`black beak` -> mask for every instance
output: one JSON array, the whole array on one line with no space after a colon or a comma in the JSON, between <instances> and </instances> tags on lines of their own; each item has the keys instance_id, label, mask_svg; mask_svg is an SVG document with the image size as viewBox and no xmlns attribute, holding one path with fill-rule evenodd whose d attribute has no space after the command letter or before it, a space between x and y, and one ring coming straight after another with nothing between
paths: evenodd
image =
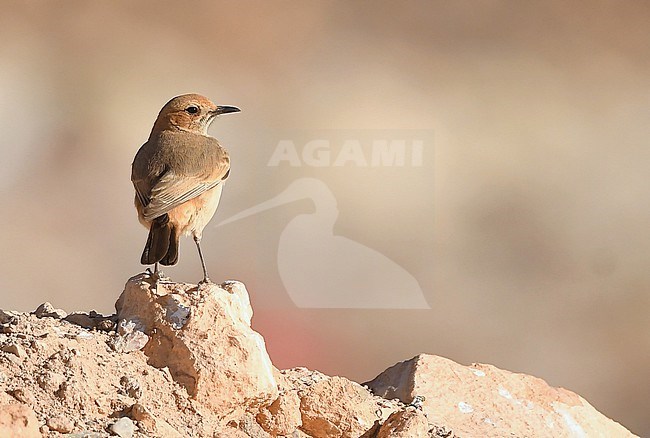
<instances>
[{"instance_id":1,"label":"black beak","mask_svg":"<svg viewBox=\"0 0 650 438\"><path fill-rule=\"evenodd\" d=\"M213 114L218 115L229 113L239 112L241 111L238 107L232 106L217 106L215 111L214 109Z\"/></svg>"}]
</instances>

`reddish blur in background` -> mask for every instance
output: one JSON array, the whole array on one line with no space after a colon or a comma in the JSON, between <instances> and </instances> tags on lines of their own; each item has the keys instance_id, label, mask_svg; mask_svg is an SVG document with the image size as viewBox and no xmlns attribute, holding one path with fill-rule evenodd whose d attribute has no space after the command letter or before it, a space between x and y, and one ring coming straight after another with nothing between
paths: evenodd
<instances>
[{"instance_id":1,"label":"reddish blur in background","mask_svg":"<svg viewBox=\"0 0 650 438\"><path fill-rule=\"evenodd\" d=\"M650 436L650 293L650 144L650 2L555 1L355 2L245 1L139 2L3 2L0 18L0 202L2 309L32 310L44 300L69 311L94 309L109 314L126 280L143 269L138 262L147 235L136 219L130 175L131 159L148 135L157 112L171 96L196 91L220 103L240 106L244 112L221 117L210 130L231 152L234 167L213 225L277 194L299 176L323 180L337 199L338 216L334 232L387 256L417 279L431 310L298 308L290 299L278 273L278 237L295 216L315 212L315 201L301 200L222 227L210 225L203 234L207 262L214 281L236 278L247 284L255 312L253 327L264 335L273 361L280 368L302 365L364 381L396 362L426 351L463 363L482 362L540 377L581 394L598 409L640 435ZM424 148L421 168L267 166L279 138L324 130L363 134L376 129L432 131L435 140ZM202 274L192 241L182 241L180 265L166 270L175 280L197 282ZM370 280L361 274L358 284L340 282L352 294Z\"/></svg>"}]
</instances>

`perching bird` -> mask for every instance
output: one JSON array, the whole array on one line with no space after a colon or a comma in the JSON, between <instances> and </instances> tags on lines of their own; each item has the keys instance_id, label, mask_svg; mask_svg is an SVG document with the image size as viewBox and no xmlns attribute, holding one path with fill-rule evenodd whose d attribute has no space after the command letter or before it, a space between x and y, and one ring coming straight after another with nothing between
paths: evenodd
<instances>
[{"instance_id":1,"label":"perching bird","mask_svg":"<svg viewBox=\"0 0 650 438\"><path fill-rule=\"evenodd\" d=\"M155 264L154 275L159 276L158 263L167 266L177 264L179 253L179 239L181 235L192 235L197 247L204 275L202 283L210 282L200 245L203 230L216 211L220 198L224 182L229 175L230 167L229 154L216 139L206 134L210 124L218 115L240 111L238 107L216 105L206 98L197 94L187 94L172 98L160 111L148 140L138 151L133 161L131 179L135 188L135 204L140 222L150 230L141 259L143 265Z\"/></svg>"}]
</instances>

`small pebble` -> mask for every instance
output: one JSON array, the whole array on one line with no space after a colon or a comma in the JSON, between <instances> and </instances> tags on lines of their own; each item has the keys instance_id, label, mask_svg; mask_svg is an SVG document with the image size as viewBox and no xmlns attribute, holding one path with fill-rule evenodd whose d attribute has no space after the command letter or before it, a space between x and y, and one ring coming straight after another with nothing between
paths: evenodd
<instances>
[{"instance_id":1,"label":"small pebble","mask_svg":"<svg viewBox=\"0 0 650 438\"><path fill-rule=\"evenodd\" d=\"M121 417L123 418L118 419L115 423L110 426L110 430L113 434L118 436L122 438L131 438L135 431L135 426L133 422L130 418L126 417Z\"/></svg>"},{"instance_id":2,"label":"small pebble","mask_svg":"<svg viewBox=\"0 0 650 438\"><path fill-rule=\"evenodd\" d=\"M125 393L134 398L139 399L142 395L142 390L138 381L131 377L126 376L122 376L120 380L120 384L121 384Z\"/></svg>"},{"instance_id":3,"label":"small pebble","mask_svg":"<svg viewBox=\"0 0 650 438\"><path fill-rule=\"evenodd\" d=\"M26 357L26 353L23 347L17 344L10 344L2 347L2 351L10 353L20 358Z\"/></svg>"},{"instance_id":4,"label":"small pebble","mask_svg":"<svg viewBox=\"0 0 650 438\"><path fill-rule=\"evenodd\" d=\"M28 389L19 388L9 393L17 400L30 406L32 406L37 402L32 392Z\"/></svg>"},{"instance_id":5,"label":"small pebble","mask_svg":"<svg viewBox=\"0 0 650 438\"><path fill-rule=\"evenodd\" d=\"M83 330L77 334L76 337L78 339L86 340L91 339L93 339L93 334L87 331Z\"/></svg>"},{"instance_id":6,"label":"small pebble","mask_svg":"<svg viewBox=\"0 0 650 438\"><path fill-rule=\"evenodd\" d=\"M46 423L49 429L55 431L59 432L64 434L72 432L74 428L74 423L70 420L66 418L61 416L56 416L58 417L53 417L48 419Z\"/></svg>"}]
</instances>

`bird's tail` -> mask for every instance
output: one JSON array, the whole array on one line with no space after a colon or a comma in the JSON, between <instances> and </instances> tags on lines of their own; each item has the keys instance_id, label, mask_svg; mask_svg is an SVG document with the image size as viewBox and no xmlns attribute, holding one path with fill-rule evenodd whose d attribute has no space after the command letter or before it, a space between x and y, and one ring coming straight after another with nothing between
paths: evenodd
<instances>
[{"instance_id":1,"label":"bird's tail","mask_svg":"<svg viewBox=\"0 0 650 438\"><path fill-rule=\"evenodd\" d=\"M150 228L148 237L141 259L142 265L151 265L159 262L164 265L174 265L178 260L178 251L179 237L176 229L169 221L169 216L165 214L153 220Z\"/></svg>"},{"instance_id":2,"label":"bird's tail","mask_svg":"<svg viewBox=\"0 0 650 438\"><path fill-rule=\"evenodd\" d=\"M170 230L169 245L167 251L165 255L160 261L161 264L167 266L174 265L178 262L179 252L179 240L180 236L176 227L170 224Z\"/></svg>"}]
</instances>

